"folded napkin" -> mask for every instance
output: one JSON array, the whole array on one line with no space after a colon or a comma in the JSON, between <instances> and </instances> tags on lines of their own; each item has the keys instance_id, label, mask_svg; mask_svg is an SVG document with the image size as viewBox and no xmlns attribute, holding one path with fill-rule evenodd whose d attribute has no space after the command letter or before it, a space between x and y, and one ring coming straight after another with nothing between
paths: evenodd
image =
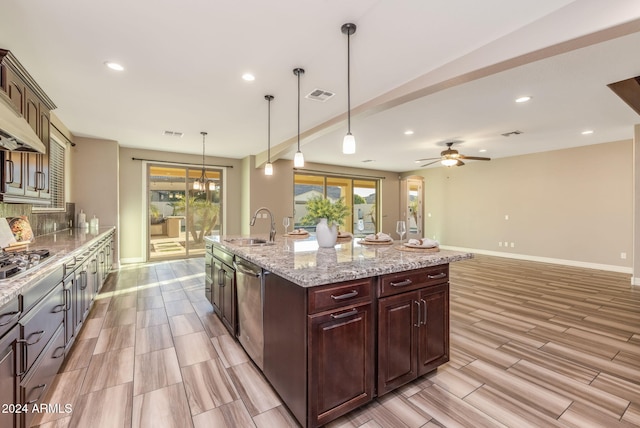
<instances>
[{"instance_id":1,"label":"folded napkin","mask_svg":"<svg viewBox=\"0 0 640 428\"><path fill-rule=\"evenodd\" d=\"M288 234L292 235L296 235L309 234L307 233L309 232L304 229L295 229L288 233Z\"/></svg>"},{"instance_id":2,"label":"folded napkin","mask_svg":"<svg viewBox=\"0 0 640 428\"><path fill-rule=\"evenodd\" d=\"M392 240L391 236L382 232L378 232L377 234L371 234L366 236L364 240L371 241L388 241Z\"/></svg>"},{"instance_id":3,"label":"folded napkin","mask_svg":"<svg viewBox=\"0 0 640 428\"><path fill-rule=\"evenodd\" d=\"M409 239L407 243L414 246L419 246L427 248L431 248L439 246L439 245L438 241L427 238L423 238L421 239Z\"/></svg>"}]
</instances>

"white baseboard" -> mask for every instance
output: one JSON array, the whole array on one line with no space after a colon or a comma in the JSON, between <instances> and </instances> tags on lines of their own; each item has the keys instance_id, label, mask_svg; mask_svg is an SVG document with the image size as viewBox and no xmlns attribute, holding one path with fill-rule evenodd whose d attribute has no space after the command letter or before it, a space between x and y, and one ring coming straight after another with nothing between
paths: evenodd
<instances>
[{"instance_id":1,"label":"white baseboard","mask_svg":"<svg viewBox=\"0 0 640 428\"><path fill-rule=\"evenodd\" d=\"M143 263L145 262L145 259L140 257L141 258L124 258L120 259L120 265L126 264Z\"/></svg>"},{"instance_id":2,"label":"white baseboard","mask_svg":"<svg viewBox=\"0 0 640 428\"><path fill-rule=\"evenodd\" d=\"M628 267L612 265L578 261L527 255L521 254L501 252L458 247L440 245L440 248L455 251L461 251L500 257L556 264L569 266L586 268L610 271L614 272L632 274L633 272L632 268ZM637 282L640 278L635 278Z\"/></svg>"}]
</instances>

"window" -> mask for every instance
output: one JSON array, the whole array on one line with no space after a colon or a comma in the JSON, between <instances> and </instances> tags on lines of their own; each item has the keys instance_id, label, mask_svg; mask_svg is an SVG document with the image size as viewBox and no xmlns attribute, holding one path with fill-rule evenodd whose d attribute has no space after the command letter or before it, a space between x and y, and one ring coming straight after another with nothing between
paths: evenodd
<instances>
[{"instance_id":1,"label":"window","mask_svg":"<svg viewBox=\"0 0 640 428\"><path fill-rule=\"evenodd\" d=\"M51 205L39 207L34 205L32 211L63 211L66 209L65 204L65 155L66 149L64 145L51 138L49 146L49 189L51 197Z\"/></svg>"},{"instance_id":2,"label":"window","mask_svg":"<svg viewBox=\"0 0 640 428\"><path fill-rule=\"evenodd\" d=\"M306 174L295 173L294 178L294 224L296 228L303 228L315 231L315 226L301 225L300 220L306 213L306 200L316 196L322 196L334 201L344 197L345 204L351 207L351 215L345 219L345 224L340 229L347 232L366 233L373 233L377 232L378 217L376 207L378 205L379 187L377 179L356 178L347 176Z\"/></svg>"}]
</instances>

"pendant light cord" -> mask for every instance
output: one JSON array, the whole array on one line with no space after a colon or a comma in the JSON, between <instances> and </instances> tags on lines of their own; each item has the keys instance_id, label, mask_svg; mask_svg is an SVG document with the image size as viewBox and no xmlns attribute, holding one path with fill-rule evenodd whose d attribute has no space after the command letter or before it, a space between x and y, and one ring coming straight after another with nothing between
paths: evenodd
<instances>
[{"instance_id":1,"label":"pendant light cord","mask_svg":"<svg viewBox=\"0 0 640 428\"><path fill-rule=\"evenodd\" d=\"M272 98L274 98L271 96L267 96L268 104L268 163L272 163L270 161L270 122L271 124L270 114L271 106L270 108Z\"/></svg>"},{"instance_id":2,"label":"pendant light cord","mask_svg":"<svg viewBox=\"0 0 640 428\"><path fill-rule=\"evenodd\" d=\"M299 152L300 150L300 73L301 73L300 69L296 69L298 70L297 74L298 82L297 92L298 90L297 103L297 148Z\"/></svg>"},{"instance_id":3,"label":"pendant light cord","mask_svg":"<svg viewBox=\"0 0 640 428\"><path fill-rule=\"evenodd\" d=\"M347 31L347 48L348 46L347 53L348 53L347 58L347 81L348 103L348 131L349 135L351 133L350 128L350 109L351 111L350 90L350 39L351 31Z\"/></svg>"}]
</instances>

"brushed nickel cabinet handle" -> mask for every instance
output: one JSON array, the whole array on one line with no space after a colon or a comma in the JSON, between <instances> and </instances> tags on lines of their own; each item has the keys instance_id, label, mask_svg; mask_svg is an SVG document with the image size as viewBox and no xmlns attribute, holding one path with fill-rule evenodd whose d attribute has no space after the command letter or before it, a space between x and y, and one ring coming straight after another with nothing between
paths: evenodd
<instances>
[{"instance_id":1,"label":"brushed nickel cabinet handle","mask_svg":"<svg viewBox=\"0 0 640 428\"><path fill-rule=\"evenodd\" d=\"M46 388L47 384L41 384L36 386L32 389L35 390L40 389L40 393L37 398L34 399L27 402L26 404L33 404L37 402L41 399L45 388Z\"/></svg>"},{"instance_id":2,"label":"brushed nickel cabinet handle","mask_svg":"<svg viewBox=\"0 0 640 428\"><path fill-rule=\"evenodd\" d=\"M0 319L1 319L7 316L10 316L7 321L3 322L0 322L0 326L4 326L9 324L11 323L20 316L21 312L22 311L14 311L10 312L7 312L3 314L0 315Z\"/></svg>"},{"instance_id":3,"label":"brushed nickel cabinet handle","mask_svg":"<svg viewBox=\"0 0 640 428\"><path fill-rule=\"evenodd\" d=\"M37 334L38 338L33 342L29 342L28 339L21 339L17 340L17 343L22 343L26 345L26 346L30 346L38 343L42 338L45 332L46 331L42 330L33 333L28 336L30 337L35 334Z\"/></svg>"},{"instance_id":4,"label":"brushed nickel cabinet handle","mask_svg":"<svg viewBox=\"0 0 640 428\"><path fill-rule=\"evenodd\" d=\"M426 327L427 319L427 302L423 299L421 299L421 303L424 304L424 315L422 325L425 325Z\"/></svg>"},{"instance_id":5,"label":"brushed nickel cabinet handle","mask_svg":"<svg viewBox=\"0 0 640 428\"><path fill-rule=\"evenodd\" d=\"M353 291L344 294L335 296L336 295L331 295L331 298L334 300L343 300L351 298L356 296L359 294L357 290L351 290Z\"/></svg>"},{"instance_id":6,"label":"brushed nickel cabinet handle","mask_svg":"<svg viewBox=\"0 0 640 428\"><path fill-rule=\"evenodd\" d=\"M357 315L358 313L357 309L350 310L350 311L338 314L332 314L330 315L332 319L339 319L346 318L350 316Z\"/></svg>"},{"instance_id":7,"label":"brushed nickel cabinet handle","mask_svg":"<svg viewBox=\"0 0 640 428\"><path fill-rule=\"evenodd\" d=\"M9 174L8 173L9 179L4 183L9 184L15 183L14 182L14 163L12 160L8 159L4 161L9 166L8 170Z\"/></svg>"},{"instance_id":8,"label":"brushed nickel cabinet handle","mask_svg":"<svg viewBox=\"0 0 640 428\"><path fill-rule=\"evenodd\" d=\"M444 278L448 275L446 273L442 272L441 273L434 275L430 275L432 274L427 275L427 278L430 279L439 279Z\"/></svg>"},{"instance_id":9,"label":"brushed nickel cabinet handle","mask_svg":"<svg viewBox=\"0 0 640 428\"><path fill-rule=\"evenodd\" d=\"M416 301L412 301L418 306L417 313L417 323L413 325L415 326L413 327L420 327L421 323L421 315L420 317L421 309L420 302Z\"/></svg>"},{"instance_id":10,"label":"brushed nickel cabinet handle","mask_svg":"<svg viewBox=\"0 0 640 428\"><path fill-rule=\"evenodd\" d=\"M399 282L390 282L390 285L394 287L398 287L410 285L412 284L412 280L411 279L407 279Z\"/></svg>"}]
</instances>

